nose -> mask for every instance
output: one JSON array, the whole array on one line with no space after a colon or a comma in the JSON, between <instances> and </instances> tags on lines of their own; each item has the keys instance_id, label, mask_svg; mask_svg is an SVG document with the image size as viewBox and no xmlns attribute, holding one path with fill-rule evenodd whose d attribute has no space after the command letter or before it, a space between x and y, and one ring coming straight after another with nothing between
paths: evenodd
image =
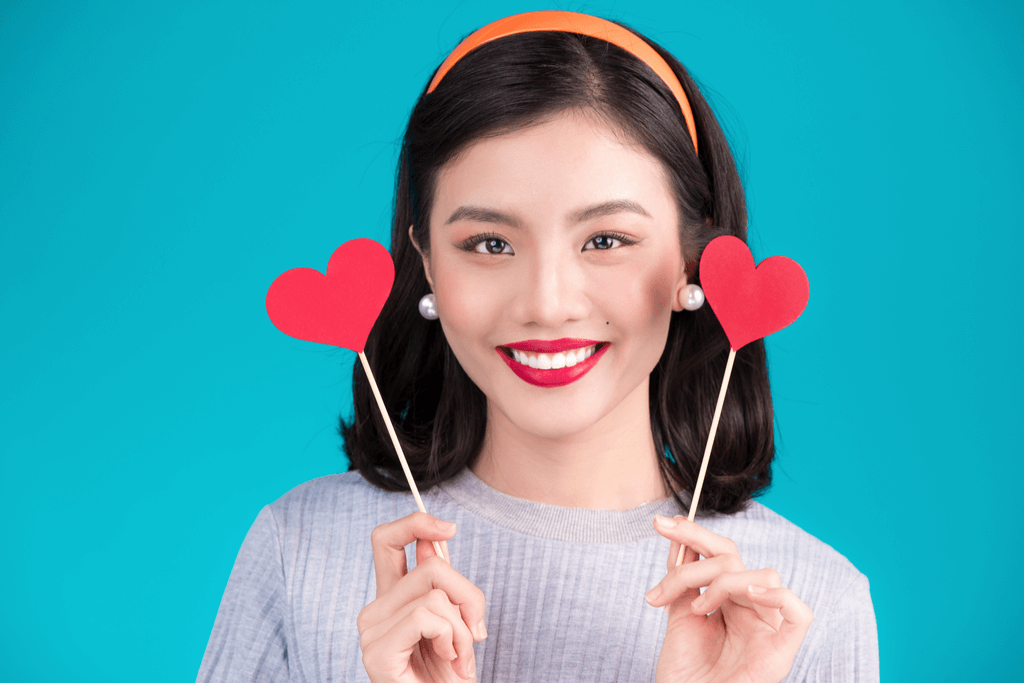
<instances>
[{"instance_id":1,"label":"nose","mask_svg":"<svg viewBox=\"0 0 1024 683\"><path fill-rule=\"evenodd\" d=\"M524 265L521 283L515 299L513 314L518 322L525 325L535 325L542 328L555 329L568 322L584 320L591 314L591 303L585 291L585 278L582 270L572 255L553 253L538 253L534 252Z\"/></svg>"}]
</instances>

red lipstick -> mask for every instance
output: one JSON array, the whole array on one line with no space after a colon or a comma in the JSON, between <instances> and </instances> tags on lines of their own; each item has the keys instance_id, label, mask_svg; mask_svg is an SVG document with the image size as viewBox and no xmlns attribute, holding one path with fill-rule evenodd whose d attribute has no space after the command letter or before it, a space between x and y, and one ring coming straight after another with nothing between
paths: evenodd
<instances>
[{"instance_id":1,"label":"red lipstick","mask_svg":"<svg viewBox=\"0 0 1024 683\"><path fill-rule=\"evenodd\" d=\"M557 340L530 340L511 344L495 348L498 354L518 377L531 384L543 387L555 387L564 386L581 378L595 366L610 346L610 343L583 339L559 339ZM601 345L590 357L570 367L544 370L519 363L502 348L515 349L521 351L539 353L557 353L568 350L587 347L593 345Z\"/></svg>"},{"instance_id":2,"label":"red lipstick","mask_svg":"<svg viewBox=\"0 0 1024 683\"><path fill-rule=\"evenodd\" d=\"M572 349L582 348L599 344L599 341L573 338L564 338L555 340L529 340L505 345L506 347L522 351L531 351L537 353L556 353Z\"/></svg>"}]
</instances>

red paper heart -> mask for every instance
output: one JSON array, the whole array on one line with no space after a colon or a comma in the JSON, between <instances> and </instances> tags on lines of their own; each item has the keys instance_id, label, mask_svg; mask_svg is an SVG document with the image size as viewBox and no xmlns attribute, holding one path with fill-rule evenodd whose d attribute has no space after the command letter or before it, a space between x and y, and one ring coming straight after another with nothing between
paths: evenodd
<instances>
[{"instance_id":1,"label":"red paper heart","mask_svg":"<svg viewBox=\"0 0 1024 683\"><path fill-rule=\"evenodd\" d=\"M308 268L291 269L277 277L267 293L266 308L272 323L285 334L299 339L337 346L361 352L371 329L391 291L394 279L394 264L387 249L372 239L360 238L345 243L335 250L329 261L325 275L316 270Z\"/></svg>"},{"instance_id":2,"label":"red paper heart","mask_svg":"<svg viewBox=\"0 0 1024 683\"><path fill-rule=\"evenodd\" d=\"M700 259L699 271L701 284L707 299L728 337L732 349L737 350L748 343L782 329L796 320L805 309L809 296L809 284L806 274L797 262L784 256L774 256L764 259L755 269L753 256L745 243L735 236L720 236L711 241L706 247Z\"/></svg>"}]
</instances>

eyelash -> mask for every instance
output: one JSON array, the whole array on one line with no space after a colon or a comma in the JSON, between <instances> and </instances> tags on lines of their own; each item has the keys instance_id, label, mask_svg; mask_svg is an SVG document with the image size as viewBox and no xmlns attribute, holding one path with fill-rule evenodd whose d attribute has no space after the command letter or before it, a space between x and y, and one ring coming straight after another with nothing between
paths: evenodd
<instances>
[{"instance_id":1,"label":"eyelash","mask_svg":"<svg viewBox=\"0 0 1024 683\"><path fill-rule=\"evenodd\" d=\"M590 244L600 237L610 238L620 242L622 246L628 246L634 244L638 241L621 233L609 232L602 232L591 237L585 244L585 246ZM595 247L593 250L602 250Z\"/></svg>"},{"instance_id":2,"label":"eyelash","mask_svg":"<svg viewBox=\"0 0 1024 683\"><path fill-rule=\"evenodd\" d=\"M461 249L470 252L476 252L476 247L482 243L492 240L500 241L509 247L511 246L505 239L498 235L493 233L487 233L474 236L464 241L459 245ZM489 255L502 255L500 254L490 254L490 252L485 252Z\"/></svg>"},{"instance_id":3,"label":"eyelash","mask_svg":"<svg viewBox=\"0 0 1024 683\"><path fill-rule=\"evenodd\" d=\"M491 240L495 240L503 243L508 247L512 246L505 239L493 232L474 236L462 242L459 246L465 251L472 252L476 252L476 247L485 242ZM599 237L606 237L620 242L622 246L628 246L636 243L636 240L621 233L609 232L603 232L590 237L586 242L584 246L584 250L607 250L608 249L598 249L596 246L592 249L587 249L586 246L592 243ZM493 255L502 255L500 254L490 254Z\"/></svg>"}]
</instances>

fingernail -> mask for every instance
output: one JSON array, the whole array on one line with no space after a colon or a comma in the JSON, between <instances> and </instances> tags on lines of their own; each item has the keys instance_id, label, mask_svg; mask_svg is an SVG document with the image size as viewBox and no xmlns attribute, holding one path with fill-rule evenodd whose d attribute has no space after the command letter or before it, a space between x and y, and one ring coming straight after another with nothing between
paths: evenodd
<instances>
[{"instance_id":1,"label":"fingernail","mask_svg":"<svg viewBox=\"0 0 1024 683\"><path fill-rule=\"evenodd\" d=\"M484 640L487 636L486 626L485 626L484 622L480 622L473 628L473 632L474 636L477 640Z\"/></svg>"},{"instance_id":2,"label":"fingernail","mask_svg":"<svg viewBox=\"0 0 1024 683\"><path fill-rule=\"evenodd\" d=\"M445 533L449 533L455 530L456 524L451 522L441 521L440 520L436 523L439 530Z\"/></svg>"},{"instance_id":3,"label":"fingernail","mask_svg":"<svg viewBox=\"0 0 1024 683\"><path fill-rule=\"evenodd\" d=\"M675 519L667 518L660 515L655 516L657 522L662 526L666 528L670 528L674 527L678 524Z\"/></svg>"},{"instance_id":4,"label":"fingernail","mask_svg":"<svg viewBox=\"0 0 1024 683\"><path fill-rule=\"evenodd\" d=\"M749 585L748 588L749 591L756 594L761 594L766 593L767 589L763 587L754 585Z\"/></svg>"},{"instance_id":5,"label":"fingernail","mask_svg":"<svg viewBox=\"0 0 1024 683\"><path fill-rule=\"evenodd\" d=\"M662 594L662 590L661 586L656 586L647 593L645 597L649 604L653 604Z\"/></svg>"}]
</instances>

